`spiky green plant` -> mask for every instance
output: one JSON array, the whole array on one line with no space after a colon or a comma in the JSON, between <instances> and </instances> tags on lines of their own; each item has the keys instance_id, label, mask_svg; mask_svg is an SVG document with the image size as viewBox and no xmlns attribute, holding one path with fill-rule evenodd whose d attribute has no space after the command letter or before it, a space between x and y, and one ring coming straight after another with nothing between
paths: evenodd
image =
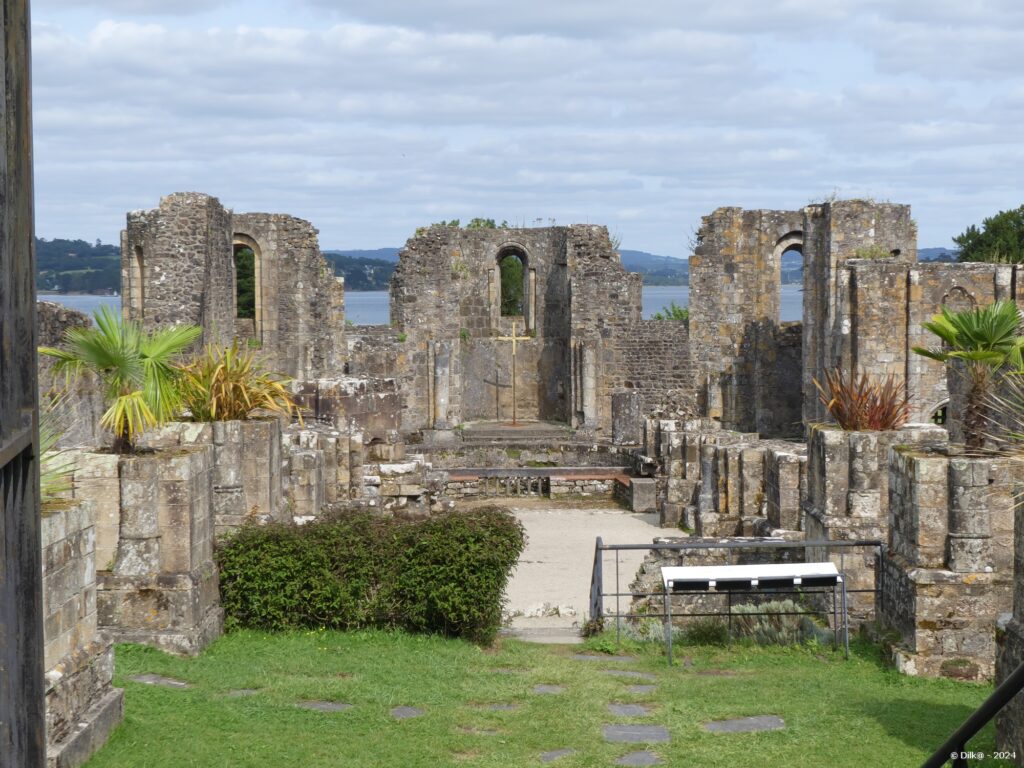
<instances>
[{"instance_id":1,"label":"spiky green plant","mask_svg":"<svg viewBox=\"0 0 1024 768\"><path fill-rule=\"evenodd\" d=\"M149 428L169 420L179 413L180 399L177 385L180 374L174 364L176 357L200 337L201 329L194 326L181 326L144 332L138 322L120 319L109 307L103 306L93 314L95 327L67 329L61 348L41 347L40 352L55 358L54 372L64 372L68 385L87 369L94 372L101 382L107 408L99 423L114 434L114 451L118 453L134 452L136 437Z\"/></svg>"},{"instance_id":2,"label":"spiky green plant","mask_svg":"<svg viewBox=\"0 0 1024 768\"><path fill-rule=\"evenodd\" d=\"M990 418L989 404L998 370L1008 367L1019 371L1023 366L1024 338L1020 334L1021 316L1015 302L1002 300L985 307L951 313L946 307L922 326L940 338L941 346L928 348L913 347L915 353L942 362L961 359L965 364L965 374L968 379L968 389L963 423L965 444L971 448L983 448Z\"/></svg>"},{"instance_id":3,"label":"spiky green plant","mask_svg":"<svg viewBox=\"0 0 1024 768\"><path fill-rule=\"evenodd\" d=\"M845 431L884 431L898 429L906 423L909 417L910 396L907 392L905 381L891 374L884 379L878 380L864 372L849 376L842 370L838 368L825 371L825 386L816 379L811 379L819 394L819 399L836 422Z\"/></svg>"},{"instance_id":4,"label":"spiky green plant","mask_svg":"<svg viewBox=\"0 0 1024 768\"><path fill-rule=\"evenodd\" d=\"M49 402L40 409L39 423L40 483L40 499L44 502L56 499L72 489L72 477L76 467L76 462L68 456L66 452L56 447L62 433L59 423L58 412L64 401L58 398Z\"/></svg>"},{"instance_id":5,"label":"spiky green plant","mask_svg":"<svg viewBox=\"0 0 1024 768\"><path fill-rule=\"evenodd\" d=\"M181 387L182 401L194 420L203 422L247 419L254 410L264 410L288 416L300 415L298 407L292 395L286 388L289 378L263 369L254 351L241 347L237 340L225 349L208 345L196 359L179 367L182 375Z\"/></svg>"}]
</instances>

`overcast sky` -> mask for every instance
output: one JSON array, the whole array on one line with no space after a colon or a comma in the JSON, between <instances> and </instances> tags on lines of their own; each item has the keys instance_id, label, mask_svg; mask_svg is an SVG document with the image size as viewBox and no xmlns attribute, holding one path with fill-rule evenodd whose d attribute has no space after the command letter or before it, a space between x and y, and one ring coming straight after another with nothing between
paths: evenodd
<instances>
[{"instance_id":1,"label":"overcast sky","mask_svg":"<svg viewBox=\"0 0 1024 768\"><path fill-rule=\"evenodd\" d=\"M116 242L128 210L153 207L172 191L207 191L235 210L291 213L315 223L324 249L400 246L417 226L442 219L488 217L515 223L604 223L629 248L685 257L701 216L724 205L794 209L835 194L912 204L922 247L951 245L950 238L988 214L1024 204L1024 4L1017 0L636 0L521 0L511 3L435 0L236 2L229 0L32 0L37 234Z\"/></svg>"}]
</instances>

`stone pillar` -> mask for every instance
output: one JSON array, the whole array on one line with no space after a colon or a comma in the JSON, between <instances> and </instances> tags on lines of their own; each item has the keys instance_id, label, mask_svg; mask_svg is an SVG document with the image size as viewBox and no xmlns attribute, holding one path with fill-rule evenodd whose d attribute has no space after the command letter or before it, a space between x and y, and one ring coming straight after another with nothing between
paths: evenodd
<instances>
[{"instance_id":1,"label":"stone pillar","mask_svg":"<svg viewBox=\"0 0 1024 768\"><path fill-rule=\"evenodd\" d=\"M640 394L635 391L623 391L612 394L612 440L614 445L635 445L639 443L643 425Z\"/></svg>"},{"instance_id":2,"label":"stone pillar","mask_svg":"<svg viewBox=\"0 0 1024 768\"><path fill-rule=\"evenodd\" d=\"M451 429L452 425L449 414L452 346L450 342L444 341L434 342L433 369L434 429L442 430Z\"/></svg>"},{"instance_id":3,"label":"stone pillar","mask_svg":"<svg viewBox=\"0 0 1024 768\"><path fill-rule=\"evenodd\" d=\"M991 569L991 515L988 504L990 476L989 463L961 458L950 460L948 479L949 485L949 531L947 539L947 566L951 571L970 573Z\"/></svg>"},{"instance_id":4,"label":"stone pillar","mask_svg":"<svg viewBox=\"0 0 1024 768\"><path fill-rule=\"evenodd\" d=\"M593 428L597 426L597 354L592 344L587 344L582 347L582 400L585 428Z\"/></svg>"}]
</instances>

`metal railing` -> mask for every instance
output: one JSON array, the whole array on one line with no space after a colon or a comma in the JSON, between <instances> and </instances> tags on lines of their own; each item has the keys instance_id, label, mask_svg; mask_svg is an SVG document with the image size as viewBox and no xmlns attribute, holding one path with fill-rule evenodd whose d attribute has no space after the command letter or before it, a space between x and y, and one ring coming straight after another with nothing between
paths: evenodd
<instances>
[{"instance_id":1,"label":"metal railing","mask_svg":"<svg viewBox=\"0 0 1024 768\"><path fill-rule=\"evenodd\" d=\"M969 759L976 758L981 762L986 758L983 754L967 750L967 743L1001 711L1016 695L1024 689L1024 663L1018 666L942 745L923 763L922 768L939 768L950 762L953 768L967 768Z\"/></svg>"},{"instance_id":2,"label":"metal railing","mask_svg":"<svg viewBox=\"0 0 1024 768\"><path fill-rule=\"evenodd\" d=\"M874 589L855 588L846 590L847 594L866 593L877 595L881 592L884 575L883 563L884 549L881 540L863 539L845 541L831 540L812 540L795 542L772 540L748 541L711 541L703 539L690 542L639 544L605 544L601 537L596 537L590 594L590 620L602 622L613 617L616 622L616 638L620 640L622 619L652 618L652 614L622 611L622 598L628 598L630 607L635 599L664 596L662 592L622 592L619 552L632 550L661 551L676 551L717 549L726 550L793 549L824 549L828 554L838 549L840 561L838 567L841 573L845 573L845 555L847 549L871 547L876 551L875 571L876 575L876 585ZM615 552L615 592L604 592L604 552ZM712 614L682 613L673 613L667 618L682 617L694 617ZM615 599L614 612L606 609L605 598ZM840 627L833 627L837 637Z\"/></svg>"}]
</instances>

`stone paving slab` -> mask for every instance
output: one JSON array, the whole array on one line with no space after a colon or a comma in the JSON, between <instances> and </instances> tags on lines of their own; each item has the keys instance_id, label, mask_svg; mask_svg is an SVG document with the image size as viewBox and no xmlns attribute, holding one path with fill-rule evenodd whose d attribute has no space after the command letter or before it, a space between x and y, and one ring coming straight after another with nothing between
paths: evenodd
<instances>
[{"instance_id":1,"label":"stone paving slab","mask_svg":"<svg viewBox=\"0 0 1024 768\"><path fill-rule=\"evenodd\" d=\"M486 704L476 705L476 708L491 711L514 711L519 709L520 705L516 703L492 703L490 704Z\"/></svg>"},{"instance_id":2,"label":"stone paving slab","mask_svg":"<svg viewBox=\"0 0 1024 768\"><path fill-rule=\"evenodd\" d=\"M353 708L352 704L337 702L312 700L298 702L296 706L303 709L322 712L342 712Z\"/></svg>"},{"instance_id":3,"label":"stone paving slab","mask_svg":"<svg viewBox=\"0 0 1024 768\"><path fill-rule=\"evenodd\" d=\"M542 753L539 760L543 763L551 763L561 758L571 756L577 752L573 749L560 749Z\"/></svg>"},{"instance_id":4,"label":"stone paving slab","mask_svg":"<svg viewBox=\"0 0 1024 768\"><path fill-rule=\"evenodd\" d=\"M757 716L705 723L704 729L710 732L727 733L741 733L779 730L785 728L785 723L783 719L774 715Z\"/></svg>"},{"instance_id":5,"label":"stone paving slab","mask_svg":"<svg viewBox=\"0 0 1024 768\"><path fill-rule=\"evenodd\" d=\"M649 709L643 705L635 704L609 703L608 708L609 712L614 715L627 717L644 716L650 714Z\"/></svg>"},{"instance_id":6,"label":"stone paving slab","mask_svg":"<svg viewBox=\"0 0 1024 768\"><path fill-rule=\"evenodd\" d=\"M636 751L628 754L616 761L615 765L626 766L651 766L664 764L658 754L648 751Z\"/></svg>"},{"instance_id":7,"label":"stone paving slab","mask_svg":"<svg viewBox=\"0 0 1024 768\"><path fill-rule=\"evenodd\" d=\"M560 685L539 684L533 687L533 692L540 694L558 694L564 692L564 686Z\"/></svg>"},{"instance_id":8,"label":"stone paving slab","mask_svg":"<svg viewBox=\"0 0 1024 768\"><path fill-rule=\"evenodd\" d=\"M636 660L635 657L616 655L575 654L571 658L575 660L590 661L626 662L631 662Z\"/></svg>"},{"instance_id":9,"label":"stone paving slab","mask_svg":"<svg viewBox=\"0 0 1024 768\"><path fill-rule=\"evenodd\" d=\"M147 674L138 675L129 677L129 680L143 684L182 689L191 687L189 683L179 680L154 674L147 673Z\"/></svg>"},{"instance_id":10,"label":"stone paving slab","mask_svg":"<svg viewBox=\"0 0 1024 768\"><path fill-rule=\"evenodd\" d=\"M231 690L224 694L226 698L241 698L256 695L260 691L257 689L239 689L235 690Z\"/></svg>"},{"instance_id":11,"label":"stone paving slab","mask_svg":"<svg viewBox=\"0 0 1024 768\"><path fill-rule=\"evenodd\" d=\"M629 670L601 670L604 674L617 677L625 678L649 680L657 680L657 676L651 673L640 672Z\"/></svg>"},{"instance_id":12,"label":"stone paving slab","mask_svg":"<svg viewBox=\"0 0 1024 768\"><path fill-rule=\"evenodd\" d=\"M618 724L609 724L603 726L602 732L605 740L614 743L658 743L670 741L670 734L664 726L648 725Z\"/></svg>"},{"instance_id":13,"label":"stone paving slab","mask_svg":"<svg viewBox=\"0 0 1024 768\"><path fill-rule=\"evenodd\" d=\"M422 716L426 714L425 710L416 707L406 706L400 706L392 709L390 711L391 716L398 720L402 720L414 718Z\"/></svg>"}]
</instances>

